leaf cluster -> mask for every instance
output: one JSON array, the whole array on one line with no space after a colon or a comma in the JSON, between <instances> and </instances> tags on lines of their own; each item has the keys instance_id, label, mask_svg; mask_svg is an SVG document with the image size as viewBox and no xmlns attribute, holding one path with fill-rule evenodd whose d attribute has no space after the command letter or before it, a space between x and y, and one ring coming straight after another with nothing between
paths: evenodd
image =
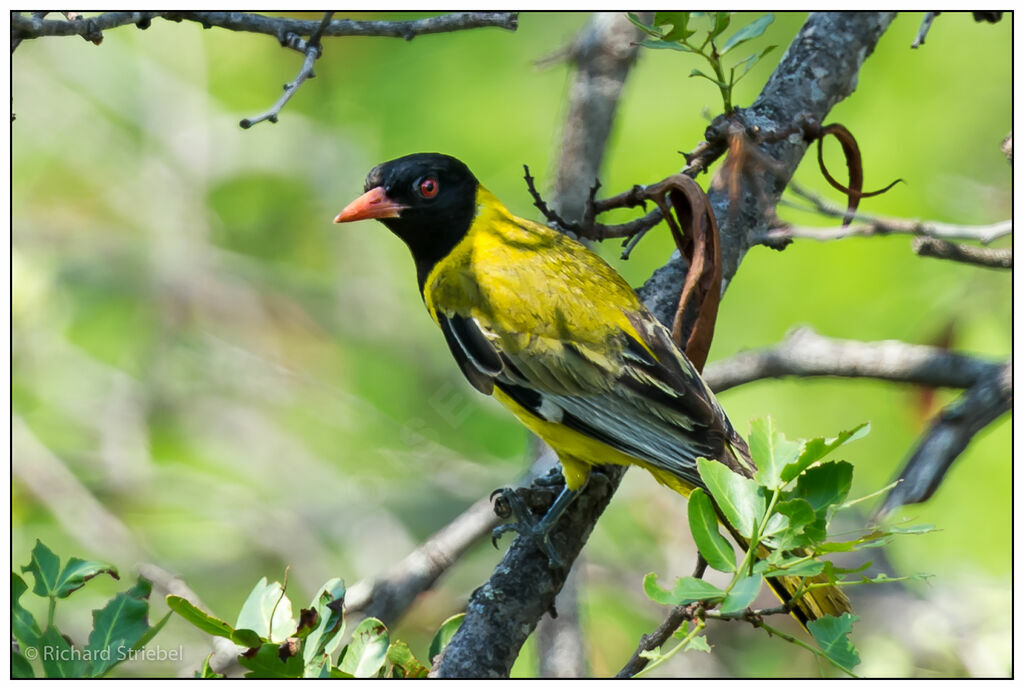
<instances>
[{"instance_id":1,"label":"leaf cluster","mask_svg":"<svg viewBox=\"0 0 1024 690\"><path fill-rule=\"evenodd\" d=\"M11 605L13 644L11 655L11 674L13 678L34 678L38 669L31 660L38 660L45 678L99 678L143 648L159 632L170 617L170 612L152 627L148 621L151 582L140 577L135 586L115 596L102 608L93 611L93 626L84 649L53 624L57 603L80 589L90 580L100 575L107 575L119 580L118 571L109 564L72 557L61 567L60 558L38 539L29 563L21 568L21 573L30 573L35 581L30 593L49 600L47 621L44 630L20 601L29 589L25 581L18 573L12 573Z\"/></svg>"},{"instance_id":2,"label":"leaf cluster","mask_svg":"<svg viewBox=\"0 0 1024 690\"><path fill-rule=\"evenodd\" d=\"M696 488L689 497L688 518L690 529L701 556L712 569L733 575L725 589L697 577L678 578L671 590L660 587L653 572L644 579L646 595L658 603L674 606L694 605L699 618L748 618L770 632L775 632L748 609L758 595L764 577L794 577L799 584L792 596L794 602L815 589L894 581L884 574L873 578L847 579L848 575L866 569L870 563L853 570L840 568L820 556L885 545L894 534L930 532L928 526L909 530L893 527L872 529L843 540L829 539L829 528L835 514L869 497L848 501L854 467L845 461L822 461L841 445L866 435L870 427L865 423L831 438L788 440L769 418L753 421L749 442L751 457L757 469L753 478L743 477L720 462L698 459L698 468L706 489ZM860 659L847 636L856 617L846 614L840 617L826 616L807 626L819 647L815 652L849 674ZM749 544L740 557L719 530L720 522ZM791 611L793 603L771 613ZM690 638L686 648L695 648ZM682 648L678 644L668 655Z\"/></svg>"},{"instance_id":3,"label":"leaf cluster","mask_svg":"<svg viewBox=\"0 0 1024 690\"><path fill-rule=\"evenodd\" d=\"M633 13L628 13L628 18L651 38L641 41L638 45L654 49L667 49L697 54L706 60L713 71L713 76L694 68L689 76L701 77L710 81L718 87L723 98L724 112L729 113L733 110L732 99L732 89L760 60L778 46L770 45L745 57L728 68L728 74L722 59L736 48L761 35L774 20L774 15L770 13L763 15L734 32L729 38L721 42L721 37L731 23L731 12L655 12L652 25L646 25ZM707 26L706 30L696 29L694 19L705 19Z\"/></svg>"},{"instance_id":4,"label":"leaf cluster","mask_svg":"<svg viewBox=\"0 0 1024 690\"><path fill-rule=\"evenodd\" d=\"M234 625L205 612L181 597L171 595L166 598L170 608L203 632L228 639L246 649L238 657L239 664L247 669L246 678L425 678L430 667L418 661L406 643L391 639L386 626L376 618L365 618L354 629L348 644L341 646L346 627L344 609L345 585L337 577L324 584L308 607L300 610L298 619L294 618L292 605L282 584L261 578L245 601ZM429 660L441 653L462 622L462 613L447 620L436 633L428 651ZM210 668L208 656L195 676L204 678L221 677Z\"/></svg>"}]
</instances>

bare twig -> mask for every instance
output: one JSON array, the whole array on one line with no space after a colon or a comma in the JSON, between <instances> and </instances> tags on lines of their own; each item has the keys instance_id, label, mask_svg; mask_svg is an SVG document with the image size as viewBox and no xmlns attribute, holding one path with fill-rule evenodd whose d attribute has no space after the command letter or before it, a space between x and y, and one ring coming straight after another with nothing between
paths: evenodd
<instances>
[{"instance_id":1,"label":"bare twig","mask_svg":"<svg viewBox=\"0 0 1024 690\"><path fill-rule=\"evenodd\" d=\"M390 626L397 622L418 595L427 590L467 549L489 533L500 521L493 511L490 499L485 496L427 540L383 575L372 580L364 580L351 587L346 594L346 610L350 613L358 612L378 618Z\"/></svg>"},{"instance_id":2,"label":"bare twig","mask_svg":"<svg viewBox=\"0 0 1024 690\"><path fill-rule=\"evenodd\" d=\"M926 36L929 31L934 20L942 12L934 11L926 12L916 36L911 45L911 49L915 49L924 44Z\"/></svg>"},{"instance_id":3,"label":"bare twig","mask_svg":"<svg viewBox=\"0 0 1024 690\"><path fill-rule=\"evenodd\" d=\"M241 12L207 11L191 12L165 11L160 12L107 12L91 18L86 22L47 20L14 12L11 16L12 39L28 39L50 36L86 35L90 31L101 31L130 24L145 28L153 18L161 18L171 21L192 21L202 24L204 28L217 27L235 31L259 33L274 36L283 42L288 33L310 37L321 22L267 16L258 14ZM331 21L323 31L325 37L352 36L371 36L400 38L410 40L419 35L431 34L486 27L495 27L513 30L517 28L518 12L457 12L413 21L356 21L344 19Z\"/></svg>"},{"instance_id":4,"label":"bare twig","mask_svg":"<svg viewBox=\"0 0 1024 690\"><path fill-rule=\"evenodd\" d=\"M762 243L773 245L789 239L807 238L825 241L844 239L849 237L900 234L930 237L947 240L972 240L986 244L1012 233L1012 219L985 226L968 226L910 219L884 218L858 213L852 219L861 222L842 228L816 228L778 227L767 230L760 239ZM793 182L789 188L797 195L811 202L814 211L826 216L841 218L847 211ZM782 201L782 205L795 205Z\"/></svg>"},{"instance_id":5,"label":"bare twig","mask_svg":"<svg viewBox=\"0 0 1024 690\"><path fill-rule=\"evenodd\" d=\"M637 648L630 659L616 675L616 678L630 678L634 676L646 667L650 660L642 654L661 647L685 620L692 620L696 607L691 604L673 607L664 620L653 633L643 635ZM702 554L698 552L696 565L692 577L702 578L708 565Z\"/></svg>"},{"instance_id":6,"label":"bare twig","mask_svg":"<svg viewBox=\"0 0 1024 690\"><path fill-rule=\"evenodd\" d=\"M330 11L325 13L319 26L310 37L308 41L303 41L297 34L288 34L288 42L299 42L305 44L304 52L305 56L302 67L294 80L284 85L284 93L272 107L263 113L252 118L245 118L238 123L244 129L248 129L253 125L265 120L276 123L278 119L278 115L283 107L291 98L306 79L316 77L313 69L314 63L322 54L321 38L324 30L329 23L334 12Z\"/></svg>"},{"instance_id":7,"label":"bare twig","mask_svg":"<svg viewBox=\"0 0 1024 690\"><path fill-rule=\"evenodd\" d=\"M913 247L914 252L921 256L946 259L989 268L1012 269L1013 262L1012 248L995 249L976 247L968 245L954 243L929 237L919 237L914 240Z\"/></svg>"},{"instance_id":8,"label":"bare twig","mask_svg":"<svg viewBox=\"0 0 1024 690\"><path fill-rule=\"evenodd\" d=\"M570 103L559 156L554 188L554 210L565 219L582 220L590 186L598 176L622 87L636 56L641 33L621 12L595 13L573 44L570 54L576 68L569 95Z\"/></svg>"},{"instance_id":9,"label":"bare twig","mask_svg":"<svg viewBox=\"0 0 1024 690\"><path fill-rule=\"evenodd\" d=\"M712 390L719 392L754 381L768 378L828 376L875 379L936 387L969 388L1002 367L999 363L952 352L941 348L894 341L865 342L830 338L818 334L805 326L791 331L781 343L771 347L744 352L708 365L703 375Z\"/></svg>"},{"instance_id":10,"label":"bare twig","mask_svg":"<svg viewBox=\"0 0 1024 690\"><path fill-rule=\"evenodd\" d=\"M889 494L876 516L877 520L902 505L924 501L933 494L950 466L964 450L976 434L1012 408L1012 361L1007 361L982 377L962 395L939 413L905 465L899 476L900 482Z\"/></svg>"}]
</instances>

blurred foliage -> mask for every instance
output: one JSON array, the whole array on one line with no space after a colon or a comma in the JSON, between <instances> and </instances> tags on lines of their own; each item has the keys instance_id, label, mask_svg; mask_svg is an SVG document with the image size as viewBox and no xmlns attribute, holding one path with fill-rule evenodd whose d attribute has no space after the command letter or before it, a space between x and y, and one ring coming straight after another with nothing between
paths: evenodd
<instances>
[{"instance_id":1,"label":"blurred foliage","mask_svg":"<svg viewBox=\"0 0 1024 690\"><path fill-rule=\"evenodd\" d=\"M520 172L527 162L543 187L557 154L571 68L562 61L540 69L535 62L562 49L587 19L583 14L523 13L516 33L488 29L400 40L381 38L329 39L316 71L274 123L241 130L237 121L268 108L302 61L269 37L163 22L108 31L100 47L74 37L24 41L13 55L12 242L13 553L27 553L37 538L56 549L120 563L153 561L182 576L214 611L240 610L248 582L293 568L292 592L304 599L331 576L353 583L380 572L478 498L514 480L526 467L527 433L495 404L467 387L423 309L405 248L378 225L336 228L330 219L361 190L364 174L377 162L418 150L458 155L515 212L534 217ZM908 183L861 205L864 212L960 223L989 223L1011 215L1010 170L998 146L1011 127L1011 14L995 25L977 24L966 14L942 13L920 50L909 49L922 15L900 14L860 72L857 91L829 117L856 133L864 159L867 189L901 176ZM793 324L806 323L828 336L930 343L952 330L952 348L1002 358L1011 351L1010 275L914 256L907 237L796 242L782 253L753 248L724 298L711 360L778 341ZM903 511L942 530L888 548L891 572L933 572L930 586L895 587L885 600L851 592L860 620L853 635L868 675L1007 675L1010 667L1011 425L1005 418L979 435L930 502ZM642 592L642 573L689 574L695 557L683 501L640 472L631 472L587 545L582 609L592 674L614 674L662 613ZM869 494L891 480L930 416L956 395L870 381L763 381L723 394L721 401L739 428L768 413L792 436L812 436L870 419L874 431L842 456L856 467L853 495ZM700 111L719 102L716 86L687 77L691 57L672 51L644 51L625 88L601 180L609 192L677 172L707 125ZM666 675L817 675L824 672L807 653L788 655L739 626L723 626L711 654L681 655L657 670ZM501 554L480 543L399 621L394 633L418 651L489 573ZM127 662L117 675L192 674L209 652L209 637L174 619L160 637L185 646L185 667ZM668 232L655 231L622 263L616 245L600 248L634 285L642 282L673 248ZM85 640L89 612L117 591L98 580L57 612L61 631ZM734 105L748 106L784 51L779 49L757 64L732 93ZM780 12L759 41L786 47L805 15ZM829 195L812 155L797 172L797 181ZM534 675L537 652L529 642L514 673ZM783 208L788 221L823 226L823 218ZM839 146L825 147L830 170L842 170Z\"/></svg>"}]
</instances>

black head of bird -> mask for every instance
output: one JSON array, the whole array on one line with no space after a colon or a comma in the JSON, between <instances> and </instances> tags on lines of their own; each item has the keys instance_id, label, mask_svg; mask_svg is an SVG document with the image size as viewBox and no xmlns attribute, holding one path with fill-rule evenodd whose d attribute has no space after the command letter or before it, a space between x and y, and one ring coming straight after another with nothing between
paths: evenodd
<instances>
[{"instance_id":1,"label":"black head of bird","mask_svg":"<svg viewBox=\"0 0 1024 690\"><path fill-rule=\"evenodd\" d=\"M468 230L475 214L477 180L465 164L451 156L435 153L420 153L406 156L379 164L368 173L364 187L365 193L347 206L335 219L335 223L369 219L378 219L408 245L420 271L427 269L450 252Z\"/></svg>"}]
</instances>

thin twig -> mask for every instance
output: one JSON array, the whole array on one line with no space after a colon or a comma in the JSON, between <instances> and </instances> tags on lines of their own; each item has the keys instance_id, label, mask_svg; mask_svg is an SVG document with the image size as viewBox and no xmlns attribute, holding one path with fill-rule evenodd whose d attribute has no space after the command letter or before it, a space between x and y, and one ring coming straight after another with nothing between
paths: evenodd
<instances>
[{"instance_id":1,"label":"thin twig","mask_svg":"<svg viewBox=\"0 0 1024 690\"><path fill-rule=\"evenodd\" d=\"M989 268L1012 269L1013 263L1012 248L992 249L954 243L944 240L928 237L919 237L914 240L913 247L914 252L921 256L946 259Z\"/></svg>"},{"instance_id":2,"label":"thin twig","mask_svg":"<svg viewBox=\"0 0 1024 690\"><path fill-rule=\"evenodd\" d=\"M926 12L916 36L911 45L911 49L915 49L924 44L926 36L929 31L934 20L942 12L934 11Z\"/></svg>"},{"instance_id":3,"label":"thin twig","mask_svg":"<svg viewBox=\"0 0 1024 690\"><path fill-rule=\"evenodd\" d=\"M333 11L327 11L320 24L305 44L303 65L295 79L284 86L284 93L272 107L263 113L252 118L243 118L239 124L244 129L248 129L253 125L266 120L276 123L281 110L307 79L316 77L313 68L316 60L322 55L321 38L334 13ZM289 42L302 41L301 37L294 34L288 34Z\"/></svg>"},{"instance_id":4,"label":"thin twig","mask_svg":"<svg viewBox=\"0 0 1024 690\"><path fill-rule=\"evenodd\" d=\"M371 580L361 581L349 589L346 595L346 611L350 614L357 612L378 618L390 626L397 622L417 597L432 586L441 575L460 558L466 550L489 534L501 520L494 513L490 499L484 496L383 574Z\"/></svg>"},{"instance_id":5,"label":"thin twig","mask_svg":"<svg viewBox=\"0 0 1024 690\"><path fill-rule=\"evenodd\" d=\"M965 226L913 219L886 218L857 213L852 219L860 222L843 228L820 228L778 227L767 230L760 239L762 243L772 246L780 242L796 238L807 238L825 241L844 239L849 237L900 234L931 237L948 240L971 240L986 244L1012 233L1013 226L1012 219L985 226ZM836 206L819 195L792 182L788 188L795 194L811 202L813 211L829 217L843 218L847 209ZM803 208L782 200L779 204Z\"/></svg>"},{"instance_id":6,"label":"thin twig","mask_svg":"<svg viewBox=\"0 0 1024 690\"><path fill-rule=\"evenodd\" d=\"M273 36L281 40L289 33L307 37L316 30L320 22L267 16L253 13L216 11L182 12L178 11L158 12L107 12L88 19L92 23L53 20L31 17L15 12L11 14L12 38L31 39L46 36L84 35L92 30L101 31L129 24L136 24L143 28L154 18L161 18L171 21L190 21L202 24L204 28L218 27L234 31L260 33ZM422 35L486 27L496 27L515 31L518 23L518 12L457 12L413 21L356 21L344 19L331 21L322 33L326 37L351 36L369 36L401 38L407 40Z\"/></svg>"}]
</instances>

